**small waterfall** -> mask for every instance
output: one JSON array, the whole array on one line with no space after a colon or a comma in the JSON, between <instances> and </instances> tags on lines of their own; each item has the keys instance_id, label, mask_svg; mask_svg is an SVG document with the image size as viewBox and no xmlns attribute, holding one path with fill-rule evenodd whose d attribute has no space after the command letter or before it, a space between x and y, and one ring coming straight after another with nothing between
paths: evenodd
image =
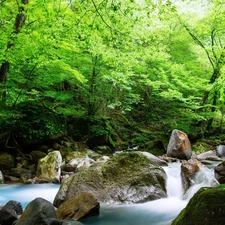
<instances>
[{"instance_id":1,"label":"small waterfall","mask_svg":"<svg viewBox=\"0 0 225 225\"><path fill-rule=\"evenodd\" d=\"M172 163L167 166L169 167L164 167L164 169L167 175L167 181L166 186L167 190L167 194L169 198L175 198L182 199L183 195L182 181L181 178L181 163Z\"/></svg>"},{"instance_id":2,"label":"small waterfall","mask_svg":"<svg viewBox=\"0 0 225 225\"><path fill-rule=\"evenodd\" d=\"M219 185L218 181L215 179L214 172L213 168L210 169L205 166L203 167L201 167L199 171L196 174L193 180L192 181L193 185L188 189L183 198L183 199L187 199L189 201L194 195L201 187L215 187Z\"/></svg>"},{"instance_id":3,"label":"small waterfall","mask_svg":"<svg viewBox=\"0 0 225 225\"><path fill-rule=\"evenodd\" d=\"M201 167L199 171L196 174L193 180L192 181L192 185L187 191L184 195L183 192L185 191L183 191L181 175L181 163L172 163L167 166L169 167L164 167L164 169L167 175L167 183L166 185L168 198L176 198L184 200L189 201L192 196L202 187L214 187L218 185L219 184L217 180L216 180L214 176L214 172L213 168L208 168L205 166Z\"/></svg>"}]
</instances>

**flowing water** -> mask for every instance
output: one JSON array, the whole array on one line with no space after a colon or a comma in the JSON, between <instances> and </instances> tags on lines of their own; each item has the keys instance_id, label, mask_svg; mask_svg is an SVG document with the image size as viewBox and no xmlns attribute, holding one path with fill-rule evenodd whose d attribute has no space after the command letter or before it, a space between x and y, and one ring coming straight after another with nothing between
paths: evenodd
<instances>
[{"instance_id":1,"label":"flowing water","mask_svg":"<svg viewBox=\"0 0 225 225\"><path fill-rule=\"evenodd\" d=\"M179 213L187 204L190 198L196 193L198 189L204 186L214 186L216 182L215 181L212 169L205 168L201 170L193 181L194 185L189 189L185 196L183 194L180 172L180 163L173 163L168 166L163 168L167 174L167 191L168 197L157 200L139 204L115 205L117 204L101 204L100 212L99 216L89 218L81 221L85 225L157 225L168 225ZM0 205L5 203L9 200L15 200L21 202L24 208L31 201L37 197L41 197L52 202L59 188L59 185L51 184L42 184L20 185L10 185L0 184Z\"/></svg>"}]
</instances>

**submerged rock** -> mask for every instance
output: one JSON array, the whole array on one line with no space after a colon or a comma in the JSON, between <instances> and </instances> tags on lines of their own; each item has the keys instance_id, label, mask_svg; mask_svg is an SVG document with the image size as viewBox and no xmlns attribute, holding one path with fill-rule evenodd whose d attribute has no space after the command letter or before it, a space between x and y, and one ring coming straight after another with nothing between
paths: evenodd
<instances>
[{"instance_id":1,"label":"submerged rock","mask_svg":"<svg viewBox=\"0 0 225 225\"><path fill-rule=\"evenodd\" d=\"M166 196L166 189L165 185L166 181L166 175L164 170L159 166L144 156L134 152L125 152L117 155L110 159L101 166L87 169L75 174L64 180L54 200L54 206L59 207L61 203L74 197L84 192L89 192L94 194L100 202L108 202L131 203L144 202L150 200L158 199Z\"/></svg>"},{"instance_id":2,"label":"submerged rock","mask_svg":"<svg viewBox=\"0 0 225 225\"><path fill-rule=\"evenodd\" d=\"M190 159L192 155L192 151L190 142L187 135L183 132L178 130L173 130L171 135L167 149L167 156L176 158L181 159L186 159L186 160Z\"/></svg>"},{"instance_id":3,"label":"submerged rock","mask_svg":"<svg viewBox=\"0 0 225 225\"><path fill-rule=\"evenodd\" d=\"M99 203L96 197L92 194L87 192L84 192L79 195L62 203L57 210L57 215L58 219L77 220L88 217L99 215L100 204Z\"/></svg>"},{"instance_id":4,"label":"submerged rock","mask_svg":"<svg viewBox=\"0 0 225 225\"><path fill-rule=\"evenodd\" d=\"M225 220L225 201L224 203L225 195L225 186L223 185L218 186L220 187L214 188L201 188L193 197L189 202L185 209L183 209L177 217L172 223L172 225L220 225L224 224Z\"/></svg>"}]
</instances>

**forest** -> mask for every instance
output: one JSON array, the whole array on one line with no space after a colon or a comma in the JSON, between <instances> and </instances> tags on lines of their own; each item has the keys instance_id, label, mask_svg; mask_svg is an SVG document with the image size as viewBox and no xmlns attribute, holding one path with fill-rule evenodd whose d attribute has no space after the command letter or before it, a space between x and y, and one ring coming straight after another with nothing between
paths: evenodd
<instances>
[{"instance_id":1,"label":"forest","mask_svg":"<svg viewBox=\"0 0 225 225\"><path fill-rule=\"evenodd\" d=\"M225 4L223 0L100 0L0 0L0 143L2 147L10 149L18 148L29 143L38 143L49 137L68 134L76 140L89 143L90 146L98 140L102 139L115 149L123 149L129 146L139 146L143 149L148 149L159 143L165 143L173 129L178 129L187 133L192 141L207 138L225 140L225 126L224 121L225 105Z\"/></svg>"}]
</instances>

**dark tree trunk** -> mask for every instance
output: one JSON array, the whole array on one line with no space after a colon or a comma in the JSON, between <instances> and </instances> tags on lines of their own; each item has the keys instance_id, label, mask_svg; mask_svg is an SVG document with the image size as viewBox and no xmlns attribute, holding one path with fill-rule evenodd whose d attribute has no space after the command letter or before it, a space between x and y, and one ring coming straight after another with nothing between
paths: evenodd
<instances>
[{"instance_id":1,"label":"dark tree trunk","mask_svg":"<svg viewBox=\"0 0 225 225\"><path fill-rule=\"evenodd\" d=\"M26 17L25 13L26 11L24 7L22 6L20 6L18 10L19 12L16 17L14 25L14 29L13 33L16 34L18 34L23 26L25 22ZM2 63L1 67L0 65L0 84L5 84L7 80L7 77L10 65L9 61L5 60ZM0 96L1 99L3 103L4 102L6 101L6 91L3 91L3 92ZM11 41L11 40L9 40L7 46L7 52L13 45ZM25 5L29 4L28 3L28 0L21 0L21 2Z\"/></svg>"}]
</instances>

